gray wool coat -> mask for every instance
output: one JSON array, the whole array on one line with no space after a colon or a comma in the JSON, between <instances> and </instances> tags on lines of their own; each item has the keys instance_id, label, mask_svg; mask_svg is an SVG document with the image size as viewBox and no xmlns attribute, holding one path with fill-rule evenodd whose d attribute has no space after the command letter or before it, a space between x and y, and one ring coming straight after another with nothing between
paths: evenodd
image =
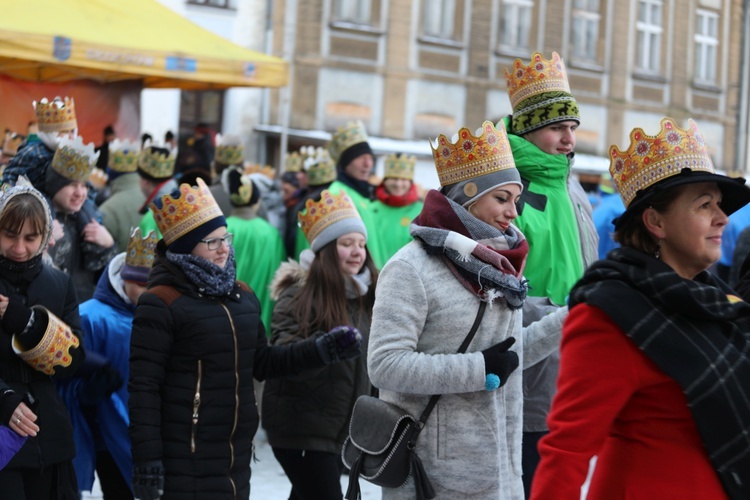
<instances>
[{"instance_id":1,"label":"gray wool coat","mask_svg":"<svg viewBox=\"0 0 750 500\"><path fill-rule=\"evenodd\" d=\"M567 308L562 308L527 327L522 327L522 310L510 310L501 299L488 306L480 326L465 354L456 353L476 317L480 300L460 284L441 258L427 255L418 242L413 241L404 247L387 263L379 276L369 342L368 366L371 382L378 388L382 399L397 404L418 418L432 394L443 394L418 438L417 451L440 499L524 499L521 465L522 417L523 409L522 368L536 363L557 349ZM511 336L517 338L512 350L517 352L521 365L500 389L489 392L484 389L485 377L484 359L480 351L498 343ZM411 478L402 488L383 490L383 499L412 499L416 496Z\"/></svg>"}]
</instances>

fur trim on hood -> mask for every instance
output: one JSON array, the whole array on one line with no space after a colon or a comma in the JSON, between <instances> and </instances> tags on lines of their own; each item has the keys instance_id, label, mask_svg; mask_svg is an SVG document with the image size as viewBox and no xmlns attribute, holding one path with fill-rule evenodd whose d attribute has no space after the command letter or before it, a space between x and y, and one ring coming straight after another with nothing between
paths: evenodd
<instances>
[{"instance_id":1,"label":"fur trim on hood","mask_svg":"<svg viewBox=\"0 0 750 500\"><path fill-rule=\"evenodd\" d=\"M288 261L282 263L277 270L270 285L271 297L274 301L279 299L283 291L292 286L303 286L307 278L308 272L300 263L290 258Z\"/></svg>"}]
</instances>

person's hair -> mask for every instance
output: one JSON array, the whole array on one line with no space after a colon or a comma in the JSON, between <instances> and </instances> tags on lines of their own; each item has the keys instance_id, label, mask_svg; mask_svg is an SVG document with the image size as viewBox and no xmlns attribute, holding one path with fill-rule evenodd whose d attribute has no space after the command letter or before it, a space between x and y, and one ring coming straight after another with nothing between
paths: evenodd
<instances>
[{"instance_id":1,"label":"person's hair","mask_svg":"<svg viewBox=\"0 0 750 500\"><path fill-rule=\"evenodd\" d=\"M317 331L328 331L337 326L351 324L347 312L346 282L355 278L347 275L341 270L337 248L336 239L322 248L317 254L310 267L306 282L299 292L292 298L291 305L299 330L298 336L308 338ZM367 249L364 265L369 269L371 276L371 284L367 293L359 298L359 314L366 314L371 317L375 296L375 290L378 272L370 253Z\"/></svg>"},{"instance_id":2,"label":"person's hair","mask_svg":"<svg viewBox=\"0 0 750 500\"><path fill-rule=\"evenodd\" d=\"M192 186L197 186L197 179L199 178L203 179L206 184L211 184L210 174L206 170L199 168L195 168L184 171L178 180L178 184L186 183Z\"/></svg>"},{"instance_id":3,"label":"person's hair","mask_svg":"<svg viewBox=\"0 0 750 500\"><path fill-rule=\"evenodd\" d=\"M682 185L654 194L648 202L639 207L631 213L624 214L619 229L615 230L613 237L614 241L623 246L632 248L648 254L653 254L659 249L659 243L644 224L642 215L647 208L651 208L661 214L666 213L670 208L672 204L680 195L687 186Z\"/></svg>"},{"instance_id":4,"label":"person's hair","mask_svg":"<svg viewBox=\"0 0 750 500\"><path fill-rule=\"evenodd\" d=\"M46 209L41 202L37 198L30 194L22 193L11 198L0 213L0 230L7 231L11 233L19 233L23 227L24 223L28 221L35 232L44 238L48 229L46 226L48 222Z\"/></svg>"},{"instance_id":5,"label":"person's hair","mask_svg":"<svg viewBox=\"0 0 750 500\"><path fill-rule=\"evenodd\" d=\"M172 140L174 139L174 135L172 131L167 131L165 134L165 142L168 141Z\"/></svg>"},{"instance_id":6,"label":"person's hair","mask_svg":"<svg viewBox=\"0 0 750 500\"><path fill-rule=\"evenodd\" d=\"M143 133L141 136L141 147L143 147L147 141L152 141L153 139L153 137L148 133Z\"/></svg>"},{"instance_id":7,"label":"person's hair","mask_svg":"<svg viewBox=\"0 0 750 500\"><path fill-rule=\"evenodd\" d=\"M114 135L115 133L114 129L112 125L107 125L104 129L103 133L105 136L110 135Z\"/></svg>"}]
</instances>

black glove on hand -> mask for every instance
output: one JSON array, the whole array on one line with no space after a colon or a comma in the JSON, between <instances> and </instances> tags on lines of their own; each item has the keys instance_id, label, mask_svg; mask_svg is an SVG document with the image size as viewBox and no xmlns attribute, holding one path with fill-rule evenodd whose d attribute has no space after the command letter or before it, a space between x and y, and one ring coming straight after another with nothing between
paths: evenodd
<instances>
[{"instance_id":1,"label":"black glove on hand","mask_svg":"<svg viewBox=\"0 0 750 500\"><path fill-rule=\"evenodd\" d=\"M519 364L519 359L517 353L508 349L515 343L515 337L510 337L502 342L482 351L482 355L484 356L486 377L485 382L485 390L494 390L505 384L510 374L518 368Z\"/></svg>"},{"instance_id":2,"label":"black glove on hand","mask_svg":"<svg viewBox=\"0 0 750 500\"><path fill-rule=\"evenodd\" d=\"M84 405L94 405L100 402L122 386L124 381L119 371L108 363L95 370L86 378L81 380L77 388L77 393L80 403Z\"/></svg>"},{"instance_id":3,"label":"black glove on hand","mask_svg":"<svg viewBox=\"0 0 750 500\"><path fill-rule=\"evenodd\" d=\"M5 312L2 318L2 327L5 332L10 335L17 335L23 332L29 322L32 313L31 309L26 306L20 298L16 297L11 297L9 301ZM34 347L33 345L28 348Z\"/></svg>"},{"instance_id":4,"label":"black glove on hand","mask_svg":"<svg viewBox=\"0 0 750 500\"><path fill-rule=\"evenodd\" d=\"M163 493L164 487L164 469L161 460L153 460L134 465L133 474L133 491L136 499L145 500L158 500Z\"/></svg>"},{"instance_id":5,"label":"black glove on hand","mask_svg":"<svg viewBox=\"0 0 750 500\"><path fill-rule=\"evenodd\" d=\"M324 364L328 365L339 362L340 360L353 358L361 355L361 346L362 338L361 334L357 328L349 326L338 326L316 339L316 348Z\"/></svg>"}]
</instances>

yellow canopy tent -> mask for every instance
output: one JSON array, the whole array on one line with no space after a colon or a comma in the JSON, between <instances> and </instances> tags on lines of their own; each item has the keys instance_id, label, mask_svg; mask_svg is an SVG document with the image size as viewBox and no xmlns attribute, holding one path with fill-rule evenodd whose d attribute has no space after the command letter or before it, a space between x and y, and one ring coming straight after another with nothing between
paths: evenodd
<instances>
[{"instance_id":1,"label":"yellow canopy tent","mask_svg":"<svg viewBox=\"0 0 750 500\"><path fill-rule=\"evenodd\" d=\"M127 80L138 80L144 87L173 88L195 90L244 86L277 87L286 85L288 77L287 63L282 59L243 48L196 25L153 0L23 0L4 3L0 19L0 74L16 79L44 83L59 83L82 79L91 79L102 83Z\"/></svg>"}]
</instances>

